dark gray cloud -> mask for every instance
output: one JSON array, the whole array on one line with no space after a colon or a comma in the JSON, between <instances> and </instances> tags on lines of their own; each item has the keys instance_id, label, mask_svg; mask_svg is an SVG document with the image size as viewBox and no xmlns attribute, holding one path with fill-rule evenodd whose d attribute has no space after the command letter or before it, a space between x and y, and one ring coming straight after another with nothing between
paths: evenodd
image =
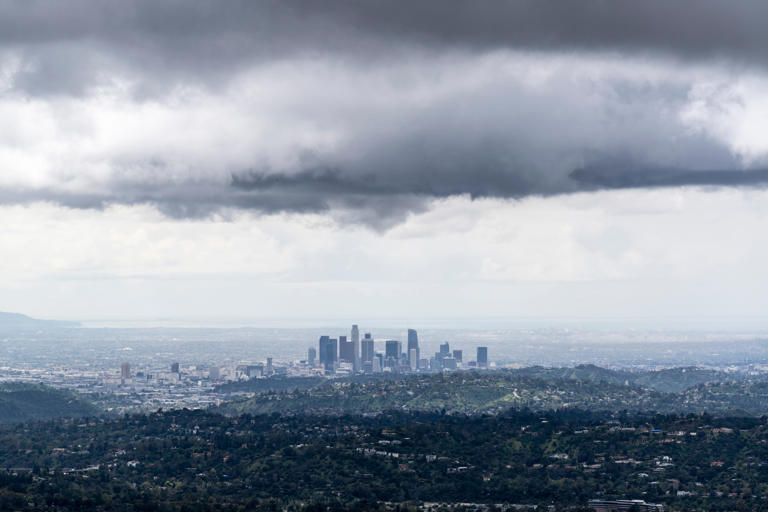
<instances>
[{"instance_id":1,"label":"dark gray cloud","mask_svg":"<svg viewBox=\"0 0 768 512\"><path fill-rule=\"evenodd\" d=\"M598 189L616 189L691 186L737 187L742 186L765 186L768 182L768 169L751 169L747 170L717 169L696 170L654 167L650 166L612 164L602 163L587 167L574 170L569 176L583 186Z\"/></svg>"},{"instance_id":2,"label":"dark gray cloud","mask_svg":"<svg viewBox=\"0 0 768 512\"><path fill-rule=\"evenodd\" d=\"M100 80L109 80L109 72L118 72L138 80L137 93L158 94L175 81L218 84L242 67L300 55L358 59L371 64L369 59L399 59L414 51L487 51L502 48L566 52L588 50L639 54L653 53L682 58L715 58L740 63L768 64L768 33L765 29L768 6L763 0L646 0L582 1L538 0L425 0L418 2L395 2L379 0L279 1L151 0L94 2L83 0L31 0L0 3L0 45L20 50L31 65L21 74L16 86L30 92L80 93Z\"/></svg>"},{"instance_id":3,"label":"dark gray cloud","mask_svg":"<svg viewBox=\"0 0 768 512\"><path fill-rule=\"evenodd\" d=\"M690 61L762 68L768 63L767 3L763 1L665 0L564 1L560 0L428 0L404 3L378 0L262 1L165 0L44 1L0 2L0 61L14 62L5 95L54 102L61 98L87 98L100 88L129 83L128 107L166 101L176 86L198 87L227 103L227 85L244 71L257 71L277 62L297 62L285 108L272 115L276 124L291 121L299 130L309 125L343 132L342 143L328 150L296 144L298 167L265 165L259 152L192 178L177 178L168 170L203 165L159 146L146 150L116 150L105 165L120 171L106 174L94 189L74 191L53 179L36 187L8 186L0 191L1 202L51 201L78 208L101 208L111 204L153 203L171 217L198 217L240 208L262 212L334 212L346 220L384 228L427 206L430 199L452 196L517 198L619 188L677 186L759 186L768 181L768 170L747 168L725 143L683 124L679 113L690 100L692 80L597 75L593 84L560 71L537 87L523 84L513 71L471 64L500 49L532 51L543 61L548 54L573 59L604 52L619 62L625 56L658 58L667 67ZM394 82L385 93L403 96L377 108L377 93L350 87L338 93L339 81L325 84L306 63L336 63L350 78L375 76L357 87ZM402 92L434 83L435 92L415 101ZM229 150L226 144L211 144L209 163ZM248 146L247 122L231 143ZM244 118L268 114L246 104ZM462 74L478 72L478 81L464 83ZM93 158L87 155L67 164L71 169ZM412 61L415 71L396 66ZM212 134L220 128L218 121L209 127Z\"/></svg>"}]
</instances>

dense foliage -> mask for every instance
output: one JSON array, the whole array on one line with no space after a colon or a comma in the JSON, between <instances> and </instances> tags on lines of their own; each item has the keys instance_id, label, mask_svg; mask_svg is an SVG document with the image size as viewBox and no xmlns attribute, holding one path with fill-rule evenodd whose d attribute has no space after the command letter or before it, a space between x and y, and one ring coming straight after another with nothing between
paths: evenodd
<instances>
[{"instance_id":1,"label":"dense foliage","mask_svg":"<svg viewBox=\"0 0 768 512\"><path fill-rule=\"evenodd\" d=\"M642 498L667 504L670 510L768 510L768 428L764 419L718 419L708 416L652 416L604 415L575 411L552 412L512 411L496 416L472 416L417 413L389 413L372 416L285 416L273 415L226 417L206 412L185 410L124 417L112 420L97 419L20 424L0 427L0 467L11 468L0 479L0 510L242 510L274 507L305 508L337 503L353 508L386 507L385 503L454 502L552 504L559 510L578 509L595 497Z\"/></svg>"}]
</instances>

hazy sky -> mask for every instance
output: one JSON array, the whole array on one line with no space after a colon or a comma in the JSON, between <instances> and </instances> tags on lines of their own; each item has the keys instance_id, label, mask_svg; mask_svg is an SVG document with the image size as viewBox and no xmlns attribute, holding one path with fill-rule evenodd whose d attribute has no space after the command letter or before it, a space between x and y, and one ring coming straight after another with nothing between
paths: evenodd
<instances>
[{"instance_id":1,"label":"hazy sky","mask_svg":"<svg viewBox=\"0 0 768 512\"><path fill-rule=\"evenodd\" d=\"M281 1L29 1L0 2L0 309L56 318L225 318L296 317L322 318L621 317L762 317L768 309L768 229L768 4L763 0L577 0L431 0L403 2L377 0Z\"/></svg>"}]
</instances>

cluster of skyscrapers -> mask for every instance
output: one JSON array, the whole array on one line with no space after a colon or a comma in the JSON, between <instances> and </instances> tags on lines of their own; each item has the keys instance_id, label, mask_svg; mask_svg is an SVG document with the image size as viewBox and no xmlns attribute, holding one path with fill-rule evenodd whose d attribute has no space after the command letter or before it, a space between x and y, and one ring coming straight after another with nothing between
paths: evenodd
<instances>
[{"instance_id":1,"label":"cluster of skyscrapers","mask_svg":"<svg viewBox=\"0 0 768 512\"><path fill-rule=\"evenodd\" d=\"M313 347L309 348L307 362L310 366L321 366L326 374L334 374L340 369L350 370L354 373L376 373L384 371L404 372L435 371L465 368L488 368L488 347L477 347L477 360L464 363L462 350L450 350L448 342L441 344L439 352L434 353L434 357L422 358L417 331L413 329L407 330L407 344L405 348L400 340L385 340L383 353L375 350L374 339L370 333L365 333L361 340L358 325L353 325L349 338L345 335L335 338L325 335L320 337L317 350Z\"/></svg>"}]
</instances>

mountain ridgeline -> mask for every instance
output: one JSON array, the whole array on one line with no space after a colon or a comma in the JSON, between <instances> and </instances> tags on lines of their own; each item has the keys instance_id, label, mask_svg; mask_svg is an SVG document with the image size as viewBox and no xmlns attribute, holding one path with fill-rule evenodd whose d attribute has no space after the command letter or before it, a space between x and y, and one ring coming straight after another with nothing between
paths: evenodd
<instances>
[{"instance_id":1,"label":"mountain ridgeline","mask_svg":"<svg viewBox=\"0 0 768 512\"><path fill-rule=\"evenodd\" d=\"M23 314L16 313L0 312L0 332L39 330L45 330L80 327L80 323L68 321L48 320L36 319Z\"/></svg>"}]
</instances>

